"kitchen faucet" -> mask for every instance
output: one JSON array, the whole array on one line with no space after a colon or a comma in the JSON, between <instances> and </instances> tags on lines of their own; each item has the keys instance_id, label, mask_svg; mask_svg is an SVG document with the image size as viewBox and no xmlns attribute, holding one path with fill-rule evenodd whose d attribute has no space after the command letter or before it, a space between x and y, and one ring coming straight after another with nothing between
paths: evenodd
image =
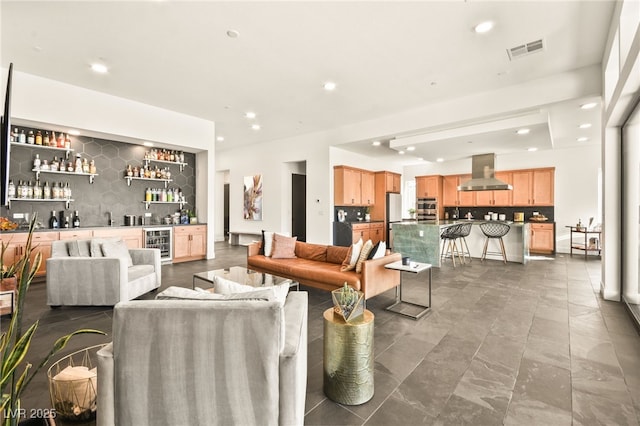
<instances>
[{"instance_id":1,"label":"kitchen faucet","mask_svg":"<svg viewBox=\"0 0 640 426\"><path fill-rule=\"evenodd\" d=\"M113 226L114 224L113 216L111 211L108 211L107 213L109 217L109 226Z\"/></svg>"}]
</instances>

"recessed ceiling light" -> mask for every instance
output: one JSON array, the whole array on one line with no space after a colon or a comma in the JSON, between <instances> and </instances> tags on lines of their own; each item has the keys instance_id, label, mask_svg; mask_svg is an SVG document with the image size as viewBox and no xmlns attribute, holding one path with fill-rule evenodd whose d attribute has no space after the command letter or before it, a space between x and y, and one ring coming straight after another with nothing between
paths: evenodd
<instances>
[{"instance_id":1,"label":"recessed ceiling light","mask_svg":"<svg viewBox=\"0 0 640 426\"><path fill-rule=\"evenodd\" d=\"M485 33L489 31L493 28L494 24L492 21L486 21L479 24L474 27L474 31L477 33Z\"/></svg>"},{"instance_id":2,"label":"recessed ceiling light","mask_svg":"<svg viewBox=\"0 0 640 426\"><path fill-rule=\"evenodd\" d=\"M404 155L405 153L405 152L401 150L400 152L399 150L399 154L401 155Z\"/></svg>"},{"instance_id":3,"label":"recessed ceiling light","mask_svg":"<svg viewBox=\"0 0 640 426\"><path fill-rule=\"evenodd\" d=\"M589 139L586 137L580 137L576 139L578 140L576 141L581 142L585 142Z\"/></svg>"},{"instance_id":4,"label":"recessed ceiling light","mask_svg":"<svg viewBox=\"0 0 640 426\"><path fill-rule=\"evenodd\" d=\"M108 72L108 69L106 65L99 63L93 63L91 66L91 68L94 72L103 74Z\"/></svg>"},{"instance_id":5,"label":"recessed ceiling light","mask_svg":"<svg viewBox=\"0 0 640 426\"><path fill-rule=\"evenodd\" d=\"M254 130L260 130L261 126L258 124L254 124L250 127Z\"/></svg>"},{"instance_id":6,"label":"recessed ceiling light","mask_svg":"<svg viewBox=\"0 0 640 426\"><path fill-rule=\"evenodd\" d=\"M596 102L590 102L588 103L587 103L580 105L580 108L585 109L590 109L594 108L597 104Z\"/></svg>"},{"instance_id":7,"label":"recessed ceiling light","mask_svg":"<svg viewBox=\"0 0 640 426\"><path fill-rule=\"evenodd\" d=\"M256 113L251 111L247 111L249 112L246 112L245 117L249 119L253 119L256 118Z\"/></svg>"},{"instance_id":8,"label":"recessed ceiling light","mask_svg":"<svg viewBox=\"0 0 640 426\"><path fill-rule=\"evenodd\" d=\"M438 162L442 162L445 160L442 158L437 158L436 161Z\"/></svg>"},{"instance_id":9,"label":"recessed ceiling light","mask_svg":"<svg viewBox=\"0 0 640 426\"><path fill-rule=\"evenodd\" d=\"M536 147L532 147L528 148L529 153L530 152L534 152L538 150L538 148Z\"/></svg>"},{"instance_id":10,"label":"recessed ceiling light","mask_svg":"<svg viewBox=\"0 0 640 426\"><path fill-rule=\"evenodd\" d=\"M147 147L151 147L154 145L152 144L154 143L150 142L147 141L142 144Z\"/></svg>"},{"instance_id":11,"label":"recessed ceiling light","mask_svg":"<svg viewBox=\"0 0 640 426\"><path fill-rule=\"evenodd\" d=\"M226 34L227 34L228 37L233 38L237 38L239 35L239 31L231 29L232 30L227 30Z\"/></svg>"},{"instance_id":12,"label":"recessed ceiling light","mask_svg":"<svg viewBox=\"0 0 640 426\"><path fill-rule=\"evenodd\" d=\"M373 141L372 144L374 146L380 146L381 144L381 142L376 140L377 141Z\"/></svg>"},{"instance_id":13,"label":"recessed ceiling light","mask_svg":"<svg viewBox=\"0 0 640 426\"><path fill-rule=\"evenodd\" d=\"M75 136L81 135L80 134L80 132L78 130L74 129L70 129L68 132L68 134Z\"/></svg>"},{"instance_id":14,"label":"recessed ceiling light","mask_svg":"<svg viewBox=\"0 0 640 426\"><path fill-rule=\"evenodd\" d=\"M530 129L526 128L523 128L518 130L515 132L519 135L524 135L530 133Z\"/></svg>"},{"instance_id":15,"label":"recessed ceiling light","mask_svg":"<svg viewBox=\"0 0 640 426\"><path fill-rule=\"evenodd\" d=\"M416 148L413 146L409 146L405 149L408 151L414 151Z\"/></svg>"},{"instance_id":16,"label":"recessed ceiling light","mask_svg":"<svg viewBox=\"0 0 640 426\"><path fill-rule=\"evenodd\" d=\"M216 139L217 141L222 142L224 141L224 137L222 136L218 136Z\"/></svg>"},{"instance_id":17,"label":"recessed ceiling light","mask_svg":"<svg viewBox=\"0 0 640 426\"><path fill-rule=\"evenodd\" d=\"M579 127L581 129L586 129L591 127L593 125L590 123L582 123L584 124L580 124Z\"/></svg>"},{"instance_id":18,"label":"recessed ceiling light","mask_svg":"<svg viewBox=\"0 0 640 426\"><path fill-rule=\"evenodd\" d=\"M323 86L324 90L328 91L332 91L336 89L336 85L337 86L335 82L327 81L329 82L325 82Z\"/></svg>"}]
</instances>

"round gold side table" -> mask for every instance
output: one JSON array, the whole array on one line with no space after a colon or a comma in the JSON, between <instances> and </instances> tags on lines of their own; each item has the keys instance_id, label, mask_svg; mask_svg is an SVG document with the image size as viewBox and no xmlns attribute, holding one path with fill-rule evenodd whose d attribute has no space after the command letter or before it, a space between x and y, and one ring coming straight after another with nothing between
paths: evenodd
<instances>
[{"instance_id":1,"label":"round gold side table","mask_svg":"<svg viewBox=\"0 0 640 426\"><path fill-rule=\"evenodd\" d=\"M323 369L324 373L323 387L325 395L333 401L347 405L357 405L365 403L373 397L374 391L374 314L368 310L359 318L349 323L345 322L340 315L334 313L334 308L324 311Z\"/></svg>"}]
</instances>

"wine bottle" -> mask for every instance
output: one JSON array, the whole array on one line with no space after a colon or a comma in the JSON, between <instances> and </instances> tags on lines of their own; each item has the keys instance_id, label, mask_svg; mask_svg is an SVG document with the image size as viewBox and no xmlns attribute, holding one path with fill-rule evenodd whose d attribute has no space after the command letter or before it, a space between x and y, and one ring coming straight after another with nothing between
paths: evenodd
<instances>
[{"instance_id":1,"label":"wine bottle","mask_svg":"<svg viewBox=\"0 0 640 426\"><path fill-rule=\"evenodd\" d=\"M73 228L79 228L80 226L80 220L78 211L75 211L75 214L73 220Z\"/></svg>"},{"instance_id":2,"label":"wine bottle","mask_svg":"<svg viewBox=\"0 0 640 426\"><path fill-rule=\"evenodd\" d=\"M57 218L56 211L52 211L52 215L49 221L49 225L50 229L58 229L59 227L59 223Z\"/></svg>"}]
</instances>

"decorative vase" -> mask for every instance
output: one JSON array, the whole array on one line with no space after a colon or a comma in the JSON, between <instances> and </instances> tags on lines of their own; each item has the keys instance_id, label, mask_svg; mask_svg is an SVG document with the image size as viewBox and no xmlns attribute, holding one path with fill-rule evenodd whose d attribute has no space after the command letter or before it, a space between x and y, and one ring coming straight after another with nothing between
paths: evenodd
<instances>
[{"instance_id":1,"label":"decorative vase","mask_svg":"<svg viewBox=\"0 0 640 426\"><path fill-rule=\"evenodd\" d=\"M365 215L365 221L370 221L371 219L371 217L369 213L368 213L366 214Z\"/></svg>"},{"instance_id":2,"label":"decorative vase","mask_svg":"<svg viewBox=\"0 0 640 426\"><path fill-rule=\"evenodd\" d=\"M358 318L364 314L364 293L353 289L345 283L344 287L332 291L332 298L334 306L334 312L341 316L347 323L352 321Z\"/></svg>"}]
</instances>

